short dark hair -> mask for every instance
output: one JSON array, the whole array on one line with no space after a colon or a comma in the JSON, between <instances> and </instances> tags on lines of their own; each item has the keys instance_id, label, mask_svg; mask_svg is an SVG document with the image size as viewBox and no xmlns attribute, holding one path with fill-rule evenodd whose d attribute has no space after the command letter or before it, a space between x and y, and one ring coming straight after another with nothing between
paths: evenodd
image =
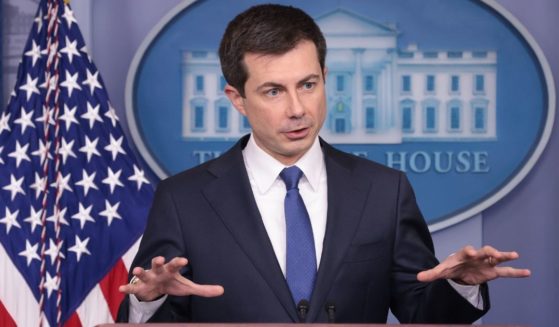
<instances>
[{"instance_id":1,"label":"short dark hair","mask_svg":"<svg viewBox=\"0 0 559 327\"><path fill-rule=\"evenodd\" d=\"M243 97L245 96L244 86L248 77L248 72L244 62L245 53L252 53L278 55L286 53L296 47L300 41L307 40L312 41L316 47L320 66L324 71L326 52L326 41L319 27L309 15L300 9L294 7L274 4L266 4L251 7L234 18L228 25L222 38L219 49L219 54L223 75L228 84L236 88Z\"/></svg>"}]
</instances>

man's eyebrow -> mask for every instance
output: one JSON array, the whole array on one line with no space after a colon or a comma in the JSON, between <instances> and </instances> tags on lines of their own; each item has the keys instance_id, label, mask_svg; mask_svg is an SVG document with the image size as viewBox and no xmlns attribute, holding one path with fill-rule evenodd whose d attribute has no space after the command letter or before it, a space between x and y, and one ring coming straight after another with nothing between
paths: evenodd
<instances>
[{"instance_id":1,"label":"man's eyebrow","mask_svg":"<svg viewBox=\"0 0 559 327\"><path fill-rule=\"evenodd\" d=\"M320 75L316 74L310 74L308 75L299 81L298 84L300 84L310 81L308 80L316 79L320 78Z\"/></svg>"},{"instance_id":2,"label":"man's eyebrow","mask_svg":"<svg viewBox=\"0 0 559 327\"><path fill-rule=\"evenodd\" d=\"M281 84L273 82L265 82L257 87L256 90L257 92L260 91L265 88L283 88L285 87Z\"/></svg>"},{"instance_id":3,"label":"man's eyebrow","mask_svg":"<svg viewBox=\"0 0 559 327\"><path fill-rule=\"evenodd\" d=\"M284 88L286 87L282 84L274 82L265 82L257 87L255 91L260 91L265 88ZM298 85L308 82L309 80L316 79L320 78L320 75L316 74L309 74L301 79L301 80L297 82L297 86Z\"/></svg>"}]
</instances>

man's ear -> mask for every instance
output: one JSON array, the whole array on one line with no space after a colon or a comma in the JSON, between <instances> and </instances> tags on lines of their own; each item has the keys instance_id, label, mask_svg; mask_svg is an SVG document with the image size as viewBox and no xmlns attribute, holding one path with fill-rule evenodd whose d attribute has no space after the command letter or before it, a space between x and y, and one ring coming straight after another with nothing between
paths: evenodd
<instances>
[{"instance_id":1,"label":"man's ear","mask_svg":"<svg viewBox=\"0 0 559 327\"><path fill-rule=\"evenodd\" d=\"M236 109L238 111L243 115L246 116L246 111L244 105L245 103L244 98L236 88L228 84L224 87L224 92L229 99L232 104Z\"/></svg>"},{"instance_id":2,"label":"man's ear","mask_svg":"<svg viewBox=\"0 0 559 327\"><path fill-rule=\"evenodd\" d=\"M328 70L329 69L325 66L323 70L323 78L325 84L326 82L327 76Z\"/></svg>"}]
</instances>

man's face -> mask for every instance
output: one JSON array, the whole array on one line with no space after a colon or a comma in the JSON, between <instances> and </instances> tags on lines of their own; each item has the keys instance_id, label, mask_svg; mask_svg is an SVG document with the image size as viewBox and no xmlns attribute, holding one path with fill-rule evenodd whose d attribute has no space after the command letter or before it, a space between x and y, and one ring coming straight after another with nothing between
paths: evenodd
<instances>
[{"instance_id":1,"label":"man's face","mask_svg":"<svg viewBox=\"0 0 559 327\"><path fill-rule=\"evenodd\" d=\"M249 76L245 84L245 97L243 98L236 89L228 85L226 89L226 93L238 111L247 117L251 125L254 139L259 147L276 159L286 165L294 164L311 146L325 119L326 105L324 82L325 75L320 66L315 45L309 41L301 41L293 50L281 55L266 55L251 53L245 54L244 61Z\"/></svg>"}]
</instances>

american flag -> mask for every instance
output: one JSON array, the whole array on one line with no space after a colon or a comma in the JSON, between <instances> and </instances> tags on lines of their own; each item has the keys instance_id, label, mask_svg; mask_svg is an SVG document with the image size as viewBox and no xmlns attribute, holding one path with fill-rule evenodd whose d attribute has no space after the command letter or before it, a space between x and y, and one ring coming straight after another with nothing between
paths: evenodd
<instances>
[{"instance_id":1,"label":"american flag","mask_svg":"<svg viewBox=\"0 0 559 327\"><path fill-rule=\"evenodd\" d=\"M18 71L17 80L7 106L0 117L0 325L43 326L88 326L113 321L122 296L117 289L118 285L126 283L127 273L137 241L143 231L153 191L127 143L98 71L90 58L71 8L62 0L41 0Z\"/></svg>"}]
</instances>

